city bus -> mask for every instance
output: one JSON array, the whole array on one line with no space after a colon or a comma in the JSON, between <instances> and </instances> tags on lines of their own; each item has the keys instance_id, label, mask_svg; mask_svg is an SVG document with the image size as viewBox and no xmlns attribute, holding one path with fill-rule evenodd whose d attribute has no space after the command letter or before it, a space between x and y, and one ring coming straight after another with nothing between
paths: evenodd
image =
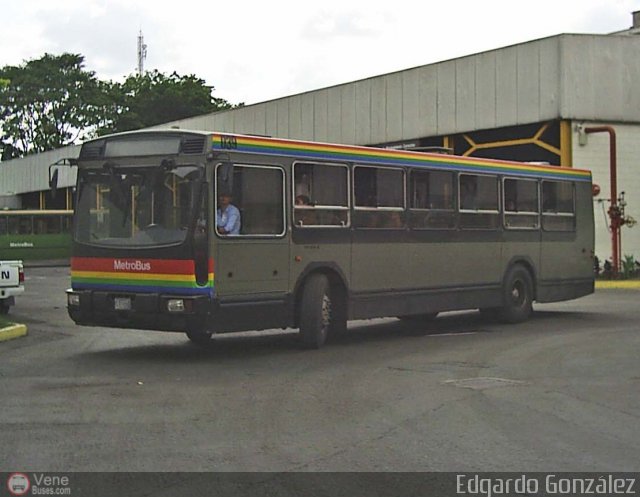
<instances>
[{"instance_id":1,"label":"city bus","mask_svg":"<svg viewBox=\"0 0 640 497\"><path fill-rule=\"evenodd\" d=\"M69 210L0 210L0 259L17 259L25 261L40 260L68 260L71 253L71 231L73 211Z\"/></svg>"},{"instance_id":2,"label":"city bus","mask_svg":"<svg viewBox=\"0 0 640 497\"><path fill-rule=\"evenodd\" d=\"M207 343L215 333L297 327L303 345L319 349L330 335L344 331L348 320L387 317L431 319L441 312L476 308L507 323L517 323L530 317L533 302L565 301L589 294L594 290L593 258L594 240L591 173L585 170L418 152L311 142L255 136L170 129L117 134L85 142L73 164L78 168L71 265L71 287L66 294L69 316L79 325L116 327L183 332L196 344Z\"/></svg>"}]
</instances>

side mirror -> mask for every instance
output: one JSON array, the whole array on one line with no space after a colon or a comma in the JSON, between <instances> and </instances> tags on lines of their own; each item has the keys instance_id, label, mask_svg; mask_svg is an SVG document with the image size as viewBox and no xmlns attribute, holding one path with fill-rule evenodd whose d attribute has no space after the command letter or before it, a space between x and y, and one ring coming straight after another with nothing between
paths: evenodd
<instances>
[{"instance_id":1,"label":"side mirror","mask_svg":"<svg viewBox=\"0 0 640 497\"><path fill-rule=\"evenodd\" d=\"M77 166L77 159L73 158L63 158L52 164L49 167L48 174L49 172L49 186L51 190L51 194L54 199L56 195L58 187L58 181L59 167L62 166L70 167Z\"/></svg>"}]
</instances>

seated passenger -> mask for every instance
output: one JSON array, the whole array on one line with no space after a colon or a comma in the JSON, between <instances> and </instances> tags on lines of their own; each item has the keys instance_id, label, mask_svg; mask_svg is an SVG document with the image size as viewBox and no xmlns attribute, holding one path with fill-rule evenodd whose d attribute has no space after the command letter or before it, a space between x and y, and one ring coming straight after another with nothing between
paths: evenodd
<instances>
[{"instance_id":1,"label":"seated passenger","mask_svg":"<svg viewBox=\"0 0 640 497\"><path fill-rule=\"evenodd\" d=\"M298 209L295 213L295 220L296 224L304 226L314 225L318 224L317 223L316 213L312 210L306 209ZM309 198L305 195L297 195L295 198L295 206L310 206L311 202Z\"/></svg>"}]
</instances>

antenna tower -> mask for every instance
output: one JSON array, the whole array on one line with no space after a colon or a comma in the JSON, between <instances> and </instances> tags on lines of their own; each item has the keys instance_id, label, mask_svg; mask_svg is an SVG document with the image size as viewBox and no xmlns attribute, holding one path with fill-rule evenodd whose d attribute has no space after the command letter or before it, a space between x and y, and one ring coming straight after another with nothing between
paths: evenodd
<instances>
[{"instance_id":1,"label":"antenna tower","mask_svg":"<svg viewBox=\"0 0 640 497\"><path fill-rule=\"evenodd\" d=\"M144 73L144 61L147 55L147 46L144 42L144 38L141 30L139 33L137 47L138 45L138 74L141 75Z\"/></svg>"}]
</instances>

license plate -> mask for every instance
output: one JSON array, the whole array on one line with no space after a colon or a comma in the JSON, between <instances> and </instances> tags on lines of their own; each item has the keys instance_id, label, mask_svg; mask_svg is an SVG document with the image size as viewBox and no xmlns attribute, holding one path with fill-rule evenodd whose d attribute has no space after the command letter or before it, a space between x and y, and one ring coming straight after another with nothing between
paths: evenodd
<instances>
[{"instance_id":1,"label":"license plate","mask_svg":"<svg viewBox=\"0 0 640 497\"><path fill-rule=\"evenodd\" d=\"M114 299L114 306L115 310L131 310L131 298L127 297L117 297L115 298Z\"/></svg>"}]
</instances>

